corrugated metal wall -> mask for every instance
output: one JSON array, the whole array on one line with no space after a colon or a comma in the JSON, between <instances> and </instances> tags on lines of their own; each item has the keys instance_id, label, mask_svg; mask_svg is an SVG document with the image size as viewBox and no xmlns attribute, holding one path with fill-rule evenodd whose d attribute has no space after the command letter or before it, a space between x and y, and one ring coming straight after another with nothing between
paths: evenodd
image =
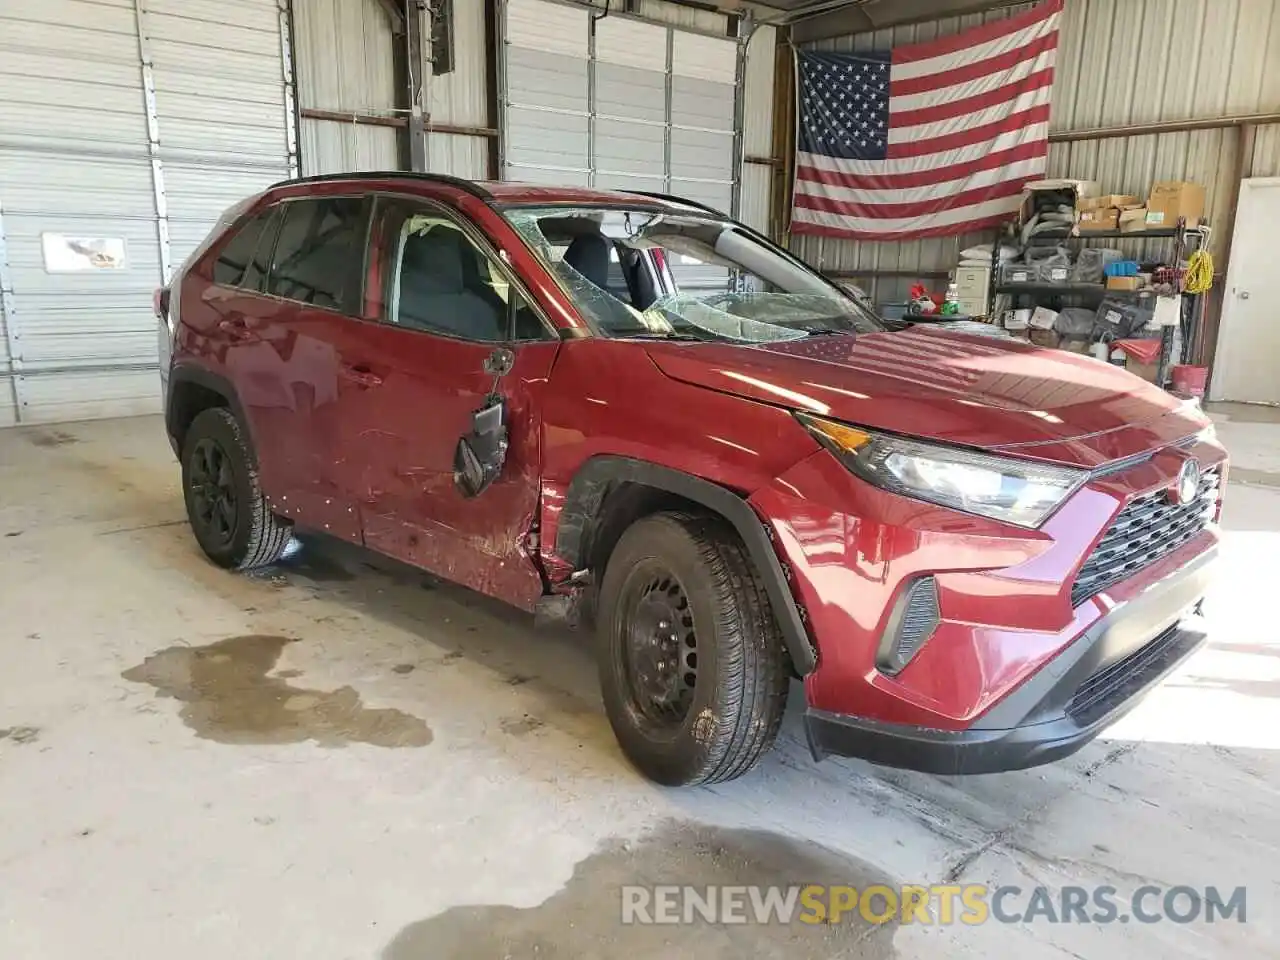
<instances>
[{"instance_id":1,"label":"corrugated metal wall","mask_svg":"<svg viewBox=\"0 0 1280 960\"><path fill-rule=\"evenodd\" d=\"M1207 118L1280 110L1280 0L1065 0L1053 96L1051 134L1140 123ZM1224 129L1051 143L1047 175L1097 179L1105 191L1144 195L1154 179L1187 179L1205 184L1209 222L1226 227L1239 169L1240 130ZM959 250L983 238L983 234L901 243L853 242L814 237L794 237L793 249L826 271L862 275L883 271L938 273L954 268ZM814 49L854 51L881 50L952 34L1030 9L1031 3L960 17L953 17L809 44ZM1280 167L1280 135L1265 127L1254 140L1253 175ZM913 279L904 277L875 281L873 295L882 301L902 298ZM1218 229L1213 249L1222 251L1226 230Z\"/></svg>"},{"instance_id":2,"label":"corrugated metal wall","mask_svg":"<svg viewBox=\"0 0 1280 960\"><path fill-rule=\"evenodd\" d=\"M5 346L0 367L0 422L37 422L150 412L160 405L152 292L198 242L227 204L289 174L291 161L287 121L290 84L282 68L281 16L275 0L43 0L0 7L0 262ZM46 234L81 240L124 241L123 264L65 271L45 260L42 238Z\"/></svg>"},{"instance_id":3,"label":"corrugated metal wall","mask_svg":"<svg viewBox=\"0 0 1280 960\"><path fill-rule=\"evenodd\" d=\"M453 71L440 76L431 76L428 63L426 95L428 119L427 150L429 169L436 172L472 179L488 179L491 168L491 153L495 148L495 137L443 132L432 128L431 123L465 127L490 128L496 121L491 115L488 60L489 38L485 3L481 0L455 0L453 32ZM430 59L430 49L425 54Z\"/></svg>"},{"instance_id":4,"label":"corrugated metal wall","mask_svg":"<svg viewBox=\"0 0 1280 960\"><path fill-rule=\"evenodd\" d=\"M1280 176L1280 124L1268 124L1257 128L1249 175L1257 177L1271 177Z\"/></svg>"},{"instance_id":5,"label":"corrugated metal wall","mask_svg":"<svg viewBox=\"0 0 1280 960\"><path fill-rule=\"evenodd\" d=\"M341 113L394 117L397 98L391 21L376 0L292 0L299 107ZM301 121L302 171L308 175L357 170L395 170L401 165L396 128L303 117Z\"/></svg>"}]
</instances>

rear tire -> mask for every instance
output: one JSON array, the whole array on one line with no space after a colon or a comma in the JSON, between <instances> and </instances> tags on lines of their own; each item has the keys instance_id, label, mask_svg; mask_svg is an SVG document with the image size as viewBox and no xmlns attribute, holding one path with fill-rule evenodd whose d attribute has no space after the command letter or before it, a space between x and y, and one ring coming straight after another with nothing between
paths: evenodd
<instances>
[{"instance_id":1,"label":"rear tire","mask_svg":"<svg viewBox=\"0 0 1280 960\"><path fill-rule=\"evenodd\" d=\"M641 519L625 531L609 559L600 589L598 626L599 664L604 703L617 739L631 762L649 778L664 785L689 785L728 781L751 770L771 747L780 727L788 691L790 673L783 642L765 592L743 545L731 528L718 519L682 513L659 513Z\"/></svg>"},{"instance_id":2,"label":"rear tire","mask_svg":"<svg viewBox=\"0 0 1280 960\"><path fill-rule=\"evenodd\" d=\"M225 568L242 570L271 564L280 558L291 537L292 525L271 513L259 485L256 466L244 428L233 414L225 408L209 408L197 415L186 432L182 454L182 475L184 495L189 522L198 543L211 561Z\"/></svg>"}]
</instances>

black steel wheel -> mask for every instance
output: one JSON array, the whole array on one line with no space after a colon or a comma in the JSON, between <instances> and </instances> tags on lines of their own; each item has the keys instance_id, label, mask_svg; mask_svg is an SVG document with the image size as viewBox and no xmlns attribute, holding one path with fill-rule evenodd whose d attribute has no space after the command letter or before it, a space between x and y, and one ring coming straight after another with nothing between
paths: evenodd
<instances>
[{"instance_id":1,"label":"black steel wheel","mask_svg":"<svg viewBox=\"0 0 1280 960\"><path fill-rule=\"evenodd\" d=\"M598 622L599 664L604 704L616 736L629 759L650 779L668 786L730 781L752 769L772 746L781 723L790 676L784 645L762 584L737 534L719 518L681 513L657 513L641 519L625 531L609 558L600 584Z\"/></svg>"},{"instance_id":2,"label":"black steel wheel","mask_svg":"<svg viewBox=\"0 0 1280 960\"><path fill-rule=\"evenodd\" d=\"M209 558L220 566L235 569L244 569L269 564L279 559L291 537L292 525L272 513L259 486L256 465L243 426L227 408L211 408L198 413L187 430L182 451L183 489L189 522L198 543Z\"/></svg>"},{"instance_id":3,"label":"black steel wheel","mask_svg":"<svg viewBox=\"0 0 1280 960\"><path fill-rule=\"evenodd\" d=\"M229 455L217 440L211 437L203 437L195 444L187 482L188 494L192 507L191 521L211 543L225 547L230 546L234 536L238 517L235 485Z\"/></svg>"},{"instance_id":4,"label":"black steel wheel","mask_svg":"<svg viewBox=\"0 0 1280 960\"><path fill-rule=\"evenodd\" d=\"M697 638L688 597L678 578L660 560L649 560L642 564L637 576L628 579L628 590L621 599L623 606L622 619L626 623L625 660L627 689L633 708L656 724L681 725L687 717L693 702L697 679Z\"/></svg>"}]
</instances>

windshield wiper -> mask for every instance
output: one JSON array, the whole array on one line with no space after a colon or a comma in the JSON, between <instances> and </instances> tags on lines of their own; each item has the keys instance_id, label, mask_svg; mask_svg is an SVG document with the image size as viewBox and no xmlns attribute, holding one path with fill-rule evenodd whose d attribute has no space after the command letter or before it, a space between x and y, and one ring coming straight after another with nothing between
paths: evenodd
<instances>
[{"instance_id":1,"label":"windshield wiper","mask_svg":"<svg viewBox=\"0 0 1280 960\"><path fill-rule=\"evenodd\" d=\"M708 342L705 338L689 334L675 333L666 333L651 331L622 334L613 334L614 339L622 339L678 341L685 341Z\"/></svg>"},{"instance_id":2,"label":"windshield wiper","mask_svg":"<svg viewBox=\"0 0 1280 960\"><path fill-rule=\"evenodd\" d=\"M841 335L856 336L856 332L851 329L819 329L806 331L806 336L811 337L828 336Z\"/></svg>"}]
</instances>

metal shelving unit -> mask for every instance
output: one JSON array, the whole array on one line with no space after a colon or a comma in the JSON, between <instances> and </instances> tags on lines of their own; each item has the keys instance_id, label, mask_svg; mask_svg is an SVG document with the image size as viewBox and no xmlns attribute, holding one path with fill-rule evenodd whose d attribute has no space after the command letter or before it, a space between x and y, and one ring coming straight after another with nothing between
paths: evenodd
<instances>
[{"instance_id":1,"label":"metal shelving unit","mask_svg":"<svg viewBox=\"0 0 1280 960\"><path fill-rule=\"evenodd\" d=\"M993 243L991 277L988 298L988 313L995 317L995 299L997 295L1036 298L1037 306L1041 298L1103 299L1108 296L1118 297L1150 295L1150 291L1109 290L1104 283L1049 283L999 284L996 279L1000 273L998 255L1000 246L1017 227L1011 223ZM1044 245L1108 239L1138 240L1169 239L1174 241L1169 262L1175 266L1187 257L1189 244L1194 243L1196 248L1203 248L1208 242L1210 227L1206 225L1189 228L1180 220L1176 227L1137 231L1099 230L1042 233L1028 239L1028 245ZM1196 318L1200 315L1200 295L1183 293L1180 326L1182 337L1181 352L1176 362L1185 362L1188 349L1194 338ZM1161 386L1166 386L1173 361L1174 328L1166 326L1161 330L1161 350L1157 376Z\"/></svg>"}]
</instances>

